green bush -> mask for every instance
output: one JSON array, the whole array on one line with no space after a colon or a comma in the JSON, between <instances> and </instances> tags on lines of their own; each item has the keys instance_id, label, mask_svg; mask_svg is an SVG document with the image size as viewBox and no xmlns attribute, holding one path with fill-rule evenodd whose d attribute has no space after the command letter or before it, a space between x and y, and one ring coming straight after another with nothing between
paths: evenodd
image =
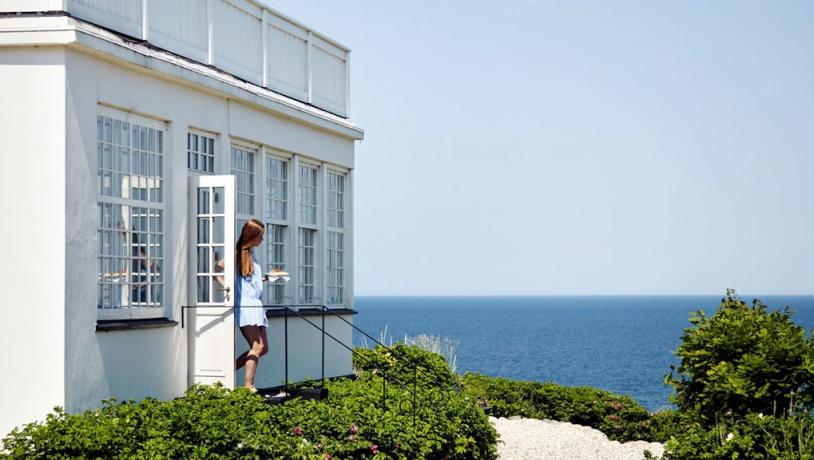
<instances>
[{"instance_id":1,"label":"green bush","mask_svg":"<svg viewBox=\"0 0 814 460\"><path fill-rule=\"evenodd\" d=\"M475 373L467 373L462 378L463 392L488 406L490 414L500 417L504 417L517 415L530 418L559 420L596 428L606 434L610 439L625 442L635 440L650 440L654 429L651 417L647 410L630 397L588 387L565 387L550 383L519 381L496 377L490 377Z\"/></svg>"},{"instance_id":2,"label":"green bush","mask_svg":"<svg viewBox=\"0 0 814 460\"><path fill-rule=\"evenodd\" d=\"M358 379L327 382L328 398L322 401L294 399L281 405L268 405L259 397L243 389L231 391L220 387L194 386L183 397L172 401L145 400L138 403L106 401L101 409L72 415L57 410L41 423L30 424L13 432L3 440L0 458L273 458L299 459L352 458L414 459L490 459L495 457L496 433L476 401L461 394L425 385L418 385L416 418L414 423L412 394L400 388L397 382L389 382L387 389L387 411L382 410L382 381L379 375L370 372L361 374Z\"/></svg>"},{"instance_id":3,"label":"green bush","mask_svg":"<svg viewBox=\"0 0 814 460\"><path fill-rule=\"evenodd\" d=\"M386 348L380 345L371 349L357 348L353 358L353 364L356 371L382 373L403 383L412 386L415 379L421 386L433 386L453 390L458 387L458 376L452 372L448 364L441 355L399 342Z\"/></svg>"},{"instance_id":4,"label":"green bush","mask_svg":"<svg viewBox=\"0 0 814 460\"><path fill-rule=\"evenodd\" d=\"M681 360L679 367L666 376L665 381L674 387L675 393L673 400L681 410L693 412L708 425L721 417L746 415L751 412L773 413L790 407L791 401L795 399L810 409L814 390L814 342L810 336L806 337L805 330L792 322L790 310L767 312L767 307L757 299L750 308L730 290L713 316L707 318L701 310L689 319L693 325L684 331L681 344L675 353Z\"/></svg>"},{"instance_id":5,"label":"green bush","mask_svg":"<svg viewBox=\"0 0 814 460\"><path fill-rule=\"evenodd\" d=\"M765 416L758 414L750 414L740 419L732 419L721 421L710 427L698 423L688 424L665 443L665 454L662 460L707 460L730 459L773 460L814 460L814 420L809 412L786 417Z\"/></svg>"}]
</instances>

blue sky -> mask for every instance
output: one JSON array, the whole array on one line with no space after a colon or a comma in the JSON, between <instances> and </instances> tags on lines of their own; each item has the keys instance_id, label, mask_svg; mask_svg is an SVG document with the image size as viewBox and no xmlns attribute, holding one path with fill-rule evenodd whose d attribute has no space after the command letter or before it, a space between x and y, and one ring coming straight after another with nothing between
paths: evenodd
<instances>
[{"instance_id":1,"label":"blue sky","mask_svg":"<svg viewBox=\"0 0 814 460\"><path fill-rule=\"evenodd\" d=\"M814 3L806 1L628 2L461 2L303 1L268 1L275 8L351 47L351 118L367 132L357 149L355 196L355 271L357 295L612 294L722 294L729 286L745 294L814 294L814 26Z\"/></svg>"}]
</instances>

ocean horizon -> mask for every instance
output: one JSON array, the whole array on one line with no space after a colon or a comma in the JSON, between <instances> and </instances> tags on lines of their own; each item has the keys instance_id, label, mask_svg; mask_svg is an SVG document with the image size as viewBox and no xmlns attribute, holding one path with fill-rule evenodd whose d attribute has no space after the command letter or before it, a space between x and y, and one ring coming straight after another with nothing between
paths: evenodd
<instances>
[{"instance_id":1,"label":"ocean horizon","mask_svg":"<svg viewBox=\"0 0 814 460\"><path fill-rule=\"evenodd\" d=\"M684 329L691 326L689 319L691 312L702 310L709 315L715 311L724 295L632 295L440 296L355 296L355 307L359 312L354 319L356 325L377 339L383 334L393 342L421 334L445 337L457 342L457 373L474 372L520 380L546 381L569 386L589 386L631 396L651 411L671 407L668 398L673 389L664 385L664 377L679 360L671 353L679 346ZM756 298L766 303L771 311L789 306L794 313L792 319L810 333L814 326L814 295L748 295L739 296L749 304ZM357 333L354 338L356 345L364 345L366 340Z\"/></svg>"}]
</instances>

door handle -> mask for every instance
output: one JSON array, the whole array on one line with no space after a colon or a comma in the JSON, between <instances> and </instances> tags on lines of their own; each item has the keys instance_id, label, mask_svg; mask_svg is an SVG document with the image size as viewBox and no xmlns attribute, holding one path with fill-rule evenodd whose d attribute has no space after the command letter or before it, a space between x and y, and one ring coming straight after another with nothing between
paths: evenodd
<instances>
[{"instance_id":1,"label":"door handle","mask_svg":"<svg viewBox=\"0 0 814 460\"><path fill-rule=\"evenodd\" d=\"M230 299L230 292L231 290L229 286L227 286L223 288L215 288L219 291L225 291L225 293L224 300L228 302Z\"/></svg>"}]
</instances>

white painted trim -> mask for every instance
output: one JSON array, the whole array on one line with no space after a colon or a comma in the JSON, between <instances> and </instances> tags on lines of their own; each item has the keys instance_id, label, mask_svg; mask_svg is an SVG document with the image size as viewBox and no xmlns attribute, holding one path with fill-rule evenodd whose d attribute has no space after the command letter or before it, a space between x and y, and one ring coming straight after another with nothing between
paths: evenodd
<instances>
[{"instance_id":1,"label":"white painted trim","mask_svg":"<svg viewBox=\"0 0 814 460\"><path fill-rule=\"evenodd\" d=\"M344 167L336 165L329 163L325 162L327 163L323 163L326 169L330 170L332 172L340 174L347 174L350 170Z\"/></svg>"},{"instance_id":2,"label":"white painted trim","mask_svg":"<svg viewBox=\"0 0 814 460\"><path fill-rule=\"evenodd\" d=\"M328 272L327 261L328 239L328 233L327 228L328 220L327 216L328 212L327 206L328 180L328 175L325 167L318 168L318 183L321 189L317 199L318 207L322 212L318 213L318 220L321 245L320 251L319 264L320 269L319 272L323 281L321 284L321 300L320 304L327 305L328 299Z\"/></svg>"},{"instance_id":3,"label":"white painted trim","mask_svg":"<svg viewBox=\"0 0 814 460\"><path fill-rule=\"evenodd\" d=\"M346 86L345 95L345 117L350 117L350 112L351 90L350 81L350 51L347 51L345 57Z\"/></svg>"},{"instance_id":4,"label":"white painted trim","mask_svg":"<svg viewBox=\"0 0 814 460\"><path fill-rule=\"evenodd\" d=\"M268 39L268 10L264 9L262 10L261 27L261 48L262 82L262 87L268 87Z\"/></svg>"},{"instance_id":5,"label":"white painted trim","mask_svg":"<svg viewBox=\"0 0 814 460\"><path fill-rule=\"evenodd\" d=\"M319 169L322 164L323 163L318 160L317 160L299 155L298 154L300 164L311 167Z\"/></svg>"},{"instance_id":6,"label":"white painted trim","mask_svg":"<svg viewBox=\"0 0 814 460\"><path fill-rule=\"evenodd\" d=\"M353 189L354 183L353 170L349 170L347 174L346 192L347 196L346 225L347 230L346 245L346 259L347 265L346 274L347 292L345 305L353 309L354 301L354 223L353 214L354 208Z\"/></svg>"},{"instance_id":7,"label":"white painted trim","mask_svg":"<svg viewBox=\"0 0 814 460\"><path fill-rule=\"evenodd\" d=\"M290 208L292 213L290 217L291 225L291 243L290 254L292 258L292 270L289 270L290 278L290 283L292 286L292 291L291 298L295 304L300 304L299 291L299 263L298 256L299 234L298 230L300 225L299 218L298 200L295 200L299 186L299 164L300 156L295 154L292 159L291 164L291 174L290 189L292 198Z\"/></svg>"},{"instance_id":8,"label":"white painted trim","mask_svg":"<svg viewBox=\"0 0 814 460\"><path fill-rule=\"evenodd\" d=\"M312 104L313 100L313 63L312 40L312 32L308 31L306 42L306 77L307 85L306 83L307 102Z\"/></svg>"},{"instance_id":9,"label":"white painted trim","mask_svg":"<svg viewBox=\"0 0 814 460\"><path fill-rule=\"evenodd\" d=\"M209 66L214 64L214 0L206 0L207 32L207 49L206 51L207 55L206 62Z\"/></svg>"},{"instance_id":10,"label":"white painted trim","mask_svg":"<svg viewBox=\"0 0 814 460\"><path fill-rule=\"evenodd\" d=\"M200 90L222 97L241 100L242 103L290 118L304 124L355 140L362 140L365 132L346 119L251 83L243 81L230 74L170 53L127 40L116 34L86 22L68 17L28 17L24 18L0 18L0 47L7 46L65 45L119 64L125 64L155 72L159 77L195 86ZM43 26L51 27L43 30Z\"/></svg>"},{"instance_id":11,"label":"white painted trim","mask_svg":"<svg viewBox=\"0 0 814 460\"><path fill-rule=\"evenodd\" d=\"M295 154L269 145L265 145L267 155L275 158L287 161L291 160Z\"/></svg>"},{"instance_id":12,"label":"white painted trim","mask_svg":"<svg viewBox=\"0 0 814 460\"><path fill-rule=\"evenodd\" d=\"M169 125L169 121L156 116L111 104L102 101L98 101L97 113L105 116L114 117L119 117L124 116L128 118L121 120L131 122L131 117L138 123L154 129L167 130Z\"/></svg>"},{"instance_id":13,"label":"white painted trim","mask_svg":"<svg viewBox=\"0 0 814 460\"><path fill-rule=\"evenodd\" d=\"M255 151L255 153L259 153L261 148L261 144L239 137L232 135L230 138L230 147L233 146L244 149L250 149Z\"/></svg>"},{"instance_id":14,"label":"white painted trim","mask_svg":"<svg viewBox=\"0 0 814 460\"><path fill-rule=\"evenodd\" d=\"M187 131L197 134L206 136L213 137L221 136L222 133L204 128L199 127L191 125L187 127Z\"/></svg>"},{"instance_id":15,"label":"white painted trim","mask_svg":"<svg viewBox=\"0 0 814 460\"><path fill-rule=\"evenodd\" d=\"M141 11L142 15L141 34L141 38L146 41L149 40L149 12L149 0L141 0Z\"/></svg>"}]
</instances>

